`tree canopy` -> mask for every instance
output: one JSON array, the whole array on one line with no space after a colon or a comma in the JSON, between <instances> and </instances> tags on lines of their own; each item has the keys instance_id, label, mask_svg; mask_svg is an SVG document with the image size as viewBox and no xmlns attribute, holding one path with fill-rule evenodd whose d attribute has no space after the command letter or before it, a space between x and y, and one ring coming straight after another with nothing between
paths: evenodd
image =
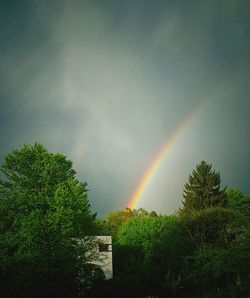
<instances>
[{"instance_id":1,"label":"tree canopy","mask_svg":"<svg viewBox=\"0 0 250 298\"><path fill-rule=\"evenodd\" d=\"M250 196L244 195L240 190L236 189L229 189L227 190L228 204L228 208L229 208L242 215L250 220Z\"/></svg>"},{"instance_id":2,"label":"tree canopy","mask_svg":"<svg viewBox=\"0 0 250 298\"><path fill-rule=\"evenodd\" d=\"M154 211L149 212L143 208L135 209L126 208L123 210L117 210L110 212L107 216L106 221L105 219L101 219L97 218L96 223L99 229L98 230L100 234L111 234L115 240L117 232L122 225L128 220L132 218L139 217L156 217L158 216L156 212Z\"/></svg>"},{"instance_id":3,"label":"tree canopy","mask_svg":"<svg viewBox=\"0 0 250 298\"><path fill-rule=\"evenodd\" d=\"M12 297L32 297L36 291L36 297L54 296L53 289L63 297L67 297L72 291L77 289L77 278L80 270L88 260L86 253L91 247L90 241L77 241L83 239L86 235L90 235L95 216L91 212L86 189L86 183L79 183L75 177L76 173L72 167L72 163L61 154L50 154L42 144L33 145L28 145L7 155L0 168L2 175L0 182L0 215L1 219L0 230L0 264L1 292L7 293Z\"/></svg>"}]
</instances>

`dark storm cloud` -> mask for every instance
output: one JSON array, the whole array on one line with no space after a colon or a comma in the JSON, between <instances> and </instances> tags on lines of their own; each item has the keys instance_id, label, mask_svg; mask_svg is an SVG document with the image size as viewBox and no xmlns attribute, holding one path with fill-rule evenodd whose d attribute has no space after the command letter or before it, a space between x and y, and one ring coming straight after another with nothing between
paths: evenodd
<instances>
[{"instance_id":1,"label":"dark storm cloud","mask_svg":"<svg viewBox=\"0 0 250 298\"><path fill-rule=\"evenodd\" d=\"M250 108L248 79L249 75L249 1L220 1L43 1L3 2L0 14L1 36L0 59L1 141L1 159L11 150L25 143L42 142L49 150L62 152L72 159L80 179L88 181L93 209L102 214L124 206L143 173L160 147L175 128L195 107L200 106L191 123L177 141L172 150L163 162L157 174L145 193L140 205L162 212L172 212L180 206L182 186L198 160L204 159L213 164L216 169L221 171L223 182L249 193L250 136L248 131L250 124L249 116Z\"/></svg>"}]
</instances>

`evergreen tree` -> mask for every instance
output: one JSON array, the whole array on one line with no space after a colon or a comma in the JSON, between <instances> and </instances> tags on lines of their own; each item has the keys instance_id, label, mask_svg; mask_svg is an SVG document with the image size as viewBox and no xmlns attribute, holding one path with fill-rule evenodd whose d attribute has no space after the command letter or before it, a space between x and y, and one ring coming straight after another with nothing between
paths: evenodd
<instances>
[{"instance_id":1,"label":"evergreen tree","mask_svg":"<svg viewBox=\"0 0 250 298\"><path fill-rule=\"evenodd\" d=\"M192 172L192 173L189 177L188 182L185 184L183 192L184 199L183 204L184 205L182 211L188 212L193 211L198 211L206 208L217 207L225 207L227 203L226 187L221 190L220 187L221 180L220 177L220 173L212 170L212 165L208 164L204 161L201 161Z\"/></svg>"}]
</instances>

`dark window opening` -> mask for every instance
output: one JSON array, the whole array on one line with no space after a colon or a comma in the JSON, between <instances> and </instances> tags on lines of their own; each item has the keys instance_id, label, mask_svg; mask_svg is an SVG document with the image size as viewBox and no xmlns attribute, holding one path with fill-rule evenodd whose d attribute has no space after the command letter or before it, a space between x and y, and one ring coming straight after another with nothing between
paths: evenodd
<instances>
[{"instance_id":1,"label":"dark window opening","mask_svg":"<svg viewBox=\"0 0 250 298\"><path fill-rule=\"evenodd\" d=\"M109 246L109 244L99 243L99 252L105 252L110 251Z\"/></svg>"}]
</instances>

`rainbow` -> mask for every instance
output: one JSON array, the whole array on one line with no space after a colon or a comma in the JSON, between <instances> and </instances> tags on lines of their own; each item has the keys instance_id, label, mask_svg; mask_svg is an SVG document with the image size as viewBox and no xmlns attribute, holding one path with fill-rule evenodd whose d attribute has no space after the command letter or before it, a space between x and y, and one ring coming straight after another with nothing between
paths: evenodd
<instances>
[{"instance_id":1,"label":"rainbow","mask_svg":"<svg viewBox=\"0 0 250 298\"><path fill-rule=\"evenodd\" d=\"M174 144L176 140L184 130L191 121L198 108L197 106L177 127L171 134L160 150L147 169L141 180L137 186L131 197L127 206L128 208L133 209L135 208L138 202L142 196L146 187L147 187L153 178L161 162L169 151L170 151Z\"/></svg>"}]
</instances>

